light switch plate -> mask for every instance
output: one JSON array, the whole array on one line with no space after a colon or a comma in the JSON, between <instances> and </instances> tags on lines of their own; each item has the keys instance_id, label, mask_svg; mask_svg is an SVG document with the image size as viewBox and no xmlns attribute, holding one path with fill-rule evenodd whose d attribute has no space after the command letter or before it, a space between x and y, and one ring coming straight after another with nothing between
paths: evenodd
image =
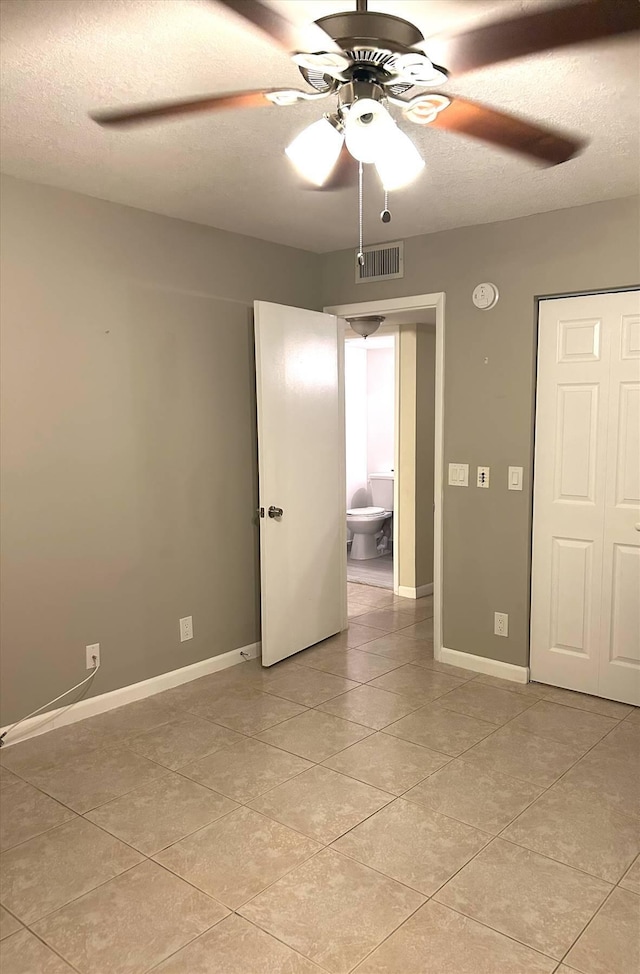
<instances>
[{"instance_id":1,"label":"light switch plate","mask_svg":"<svg viewBox=\"0 0 640 974\"><path fill-rule=\"evenodd\" d=\"M522 491L523 489L523 467L509 466L508 471L508 489Z\"/></svg>"},{"instance_id":2,"label":"light switch plate","mask_svg":"<svg viewBox=\"0 0 640 974\"><path fill-rule=\"evenodd\" d=\"M450 463L448 468L449 470L448 483L452 486L468 487L469 464Z\"/></svg>"}]
</instances>

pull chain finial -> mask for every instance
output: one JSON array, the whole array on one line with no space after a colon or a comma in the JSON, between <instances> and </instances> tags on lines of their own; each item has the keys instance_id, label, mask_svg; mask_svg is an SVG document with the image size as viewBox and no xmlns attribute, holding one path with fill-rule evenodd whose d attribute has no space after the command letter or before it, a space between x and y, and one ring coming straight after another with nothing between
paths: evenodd
<instances>
[{"instance_id":1,"label":"pull chain finial","mask_svg":"<svg viewBox=\"0 0 640 974\"><path fill-rule=\"evenodd\" d=\"M380 215L380 218L383 223L389 223L391 220L391 213L388 206L388 192L385 188L384 193L384 207Z\"/></svg>"}]
</instances>

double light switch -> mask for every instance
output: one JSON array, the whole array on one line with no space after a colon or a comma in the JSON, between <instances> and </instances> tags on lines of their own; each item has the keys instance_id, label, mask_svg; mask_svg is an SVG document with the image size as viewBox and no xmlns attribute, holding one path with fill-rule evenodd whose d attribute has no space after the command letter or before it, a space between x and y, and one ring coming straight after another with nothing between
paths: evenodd
<instances>
[{"instance_id":1,"label":"double light switch","mask_svg":"<svg viewBox=\"0 0 640 974\"><path fill-rule=\"evenodd\" d=\"M469 464L451 463L449 465L449 472L448 483L452 486L461 486L468 487Z\"/></svg>"}]
</instances>

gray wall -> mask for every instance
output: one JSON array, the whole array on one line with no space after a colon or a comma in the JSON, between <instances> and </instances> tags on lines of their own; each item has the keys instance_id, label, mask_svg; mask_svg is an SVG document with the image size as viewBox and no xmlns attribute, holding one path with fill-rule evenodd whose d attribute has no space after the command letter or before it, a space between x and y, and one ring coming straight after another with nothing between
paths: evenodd
<instances>
[{"instance_id":1,"label":"gray wall","mask_svg":"<svg viewBox=\"0 0 640 974\"><path fill-rule=\"evenodd\" d=\"M259 638L257 530L253 522L257 491L253 342L251 303L255 298L312 308L320 306L318 256L54 189L7 178L2 180L2 599L2 723L11 722L85 676L85 644L101 643L102 667L90 691L94 695L251 643ZM195 639L179 643L178 618L193 614Z\"/></svg>"},{"instance_id":2,"label":"gray wall","mask_svg":"<svg viewBox=\"0 0 640 974\"><path fill-rule=\"evenodd\" d=\"M445 460L470 463L470 483L477 464L491 466L491 489L445 487L444 516L444 645L450 648L523 665L527 663L530 560L531 490L536 334L534 296L613 287L639 282L639 200L628 198L551 212L515 220L410 238L405 241L405 279L355 286L352 250L324 255L323 304L329 305L440 291L446 291L445 386ZM491 280L501 289L498 307L488 312L477 311L470 300L474 285ZM523 493L506 490L507 466L523 465L526 473ZM493 610L509 613L509 638L493 635Z\"/></svg>"}]
</instances>

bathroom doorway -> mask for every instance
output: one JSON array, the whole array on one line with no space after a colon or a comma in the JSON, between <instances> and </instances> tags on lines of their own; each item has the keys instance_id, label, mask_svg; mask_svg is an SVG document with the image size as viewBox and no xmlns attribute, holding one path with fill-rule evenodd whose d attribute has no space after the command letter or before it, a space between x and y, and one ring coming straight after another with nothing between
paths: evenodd
<instances>
[{"instance_id":1,"label":"bathroom doorway","mask_svg":"<svg viewBox=\"0 0 640 974\"><path fill-rule=\"evenodd\" d=\"M364 338L348 326L345 332L345 441L347 548L347 581L394 590L394 471L396 460L397 411L396 368L398 329L396 325L376 324L376 333Z\"/></svg>"},{"instance_id":2,"label":"bathroom doorway","mask_svg":"<svg viewBox=\"0 0 640 974\"><path fill-rule=\"evenodd\" d=\"M347 318L376 315L384 316L385 320L378 333L381 338L387 333L394 336L395 386L393 488L393 514L391 522L391 551L393 567L393 591L397 596L414 599L433 595L433 619L434 657L439 660L442 647L442 515L443 469L444 294L438 293L326 307L324 311L341 318L345 338L349 337ZM348 528L345 503L344 523L338 526L342 537L344 609L343 628L348 626L346 606L347 580L351 560L347 548ZM339 380L346 419L346 343L338 344L343 357L339 369ZM424 355L431 357L431 383L424 381ZM423 435L425 422L431 426L431 441ZM347 484L346 438L343 482ZM361 506L370 499L370 493L361 494ZM377 564L384 555L366 561ZM367 583L379 586L379 582L371 580Z\"/></svg>"}]
</instances>

